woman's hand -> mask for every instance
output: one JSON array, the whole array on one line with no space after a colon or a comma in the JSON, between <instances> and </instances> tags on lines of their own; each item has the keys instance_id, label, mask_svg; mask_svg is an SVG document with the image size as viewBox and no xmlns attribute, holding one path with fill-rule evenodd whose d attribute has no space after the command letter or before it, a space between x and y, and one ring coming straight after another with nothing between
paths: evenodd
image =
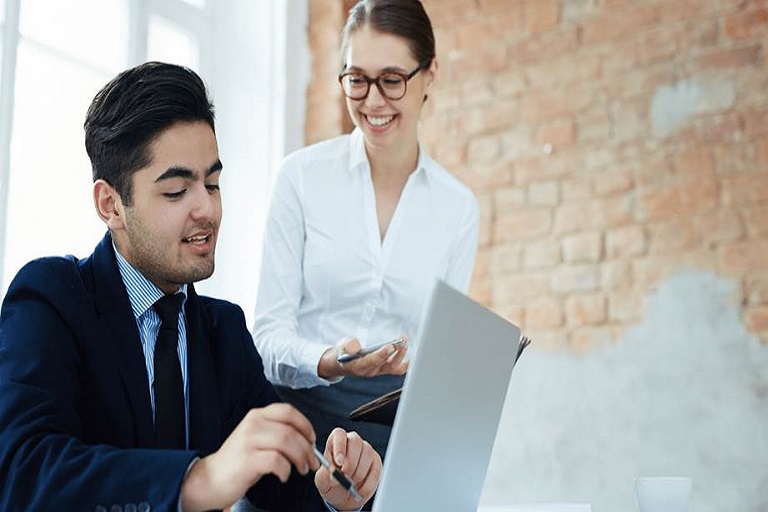
<instances>
[{"instance_id":1,"label":"woman's hand","mask_svg":"<svg viewBox=\"0 0 768 512\"><path fill-rule=\"evenodd\" d=\"M318 364L318 374L321 378L330 379L349 375L365 377L373 377L381 375L404 375L407 371L409 363L403 360L407 351L407 337L403 336L404 343L397 345L389 344L376 351L346 363L338 363L338 356L342 354L356 354L363 348L358 339L350 337L342 339L333 347L325 351Z\"/></svg>"}]
</instances>

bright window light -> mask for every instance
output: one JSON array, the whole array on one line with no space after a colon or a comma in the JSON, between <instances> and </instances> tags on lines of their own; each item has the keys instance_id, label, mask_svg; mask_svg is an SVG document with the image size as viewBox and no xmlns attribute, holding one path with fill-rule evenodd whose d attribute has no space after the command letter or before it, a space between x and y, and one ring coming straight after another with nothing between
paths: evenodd
<instances>
[{"instance_id":1,"label":"bright window light","mask_svg":"<svg viewBox=\"0 0 768 512\"><path fill-rule=\"evenodd\" d=\"M195 70L199 70L199 46L196 38L186 30L164 18L156 15L150 18L148 40L148 59L184 65Z\"/></svg>"}]
</instances>

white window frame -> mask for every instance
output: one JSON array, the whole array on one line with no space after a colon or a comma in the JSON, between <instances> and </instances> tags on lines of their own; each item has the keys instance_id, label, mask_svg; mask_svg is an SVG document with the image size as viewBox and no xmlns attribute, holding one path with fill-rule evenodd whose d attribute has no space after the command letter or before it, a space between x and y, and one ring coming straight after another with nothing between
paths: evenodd
<instances>
[{"instance_id":1,"label":"white window frame","mask_svg":"<svg viewBox=\"0 0 768 512\"><path fill-rule=\"evenodd\" d=\"M129 66L146 61L149 20L152 15L158 15L198 36L200 52L199 71L210 91L215 105L217 136L225 170L222 175L224 210L224 219L217 254L216 272L212 278L199 284L198 291L225 298L241 305L250 326L256 297L264 221L274 176L284 155L303 145L304 101L309 75L309 61L306 38L308 9L306 0L275 1L271 0L207 0L205 8L199 9L181 0L129 0ZM5 256L7 243L6 232L11 133L13 125L14 91L17 49L19 44L19 17L21 0L6 0L3 27L2 72L0 79L0 280L4 274ZM10 282L0 282L0 293L3 297ZM271 69L271 79L265 79L264 69Z\"/></svg>"}]
</instances>

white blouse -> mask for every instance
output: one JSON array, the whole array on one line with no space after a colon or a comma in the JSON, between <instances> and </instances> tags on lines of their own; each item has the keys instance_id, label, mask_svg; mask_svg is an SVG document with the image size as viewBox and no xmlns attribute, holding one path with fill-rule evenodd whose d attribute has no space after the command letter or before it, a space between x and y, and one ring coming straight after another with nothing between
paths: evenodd
<instances>
[{"instance_id":1,"label":"white blouse","mask_svg":"<svg viewBox=\"0 0 768 512\"><path fill-rule=\"evenodd\" d=\"M295 388L312 387L331 383L317 375L317 366L322 353L345 336L356 336L364 346L384 342L405 333L410 339L409 352L415 349L415 339L422 311L435 278L440 278L459 290L466 291L471 277L478 244L479 211L476 199L470 190L420 149L417 167L408 179L382 243L380 236L375 197L362 132L356 130L351 133L301 149L284 159L273 193L265 232L262 265L253 331L254 342L264 361L266 375L274 383Z\"/></svg>"}]
</instances>

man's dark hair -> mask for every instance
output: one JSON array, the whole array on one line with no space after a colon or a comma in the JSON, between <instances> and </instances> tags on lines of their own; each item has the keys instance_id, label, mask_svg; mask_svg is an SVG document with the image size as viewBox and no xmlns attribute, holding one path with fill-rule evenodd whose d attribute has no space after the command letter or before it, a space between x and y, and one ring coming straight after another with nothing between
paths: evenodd
<instances>
[{"instance_id":1,"label":"man's dark hair","mask_svg":"<svg viewBox=\"0 0 768 512\"><path fill-rule=\"evenodd\" d=\"M435 40L431 22L420 0L359 0L350 10L347 21L342 33L342 59L346 52L351 35L357 30L367 25L380 32L401 37L407 41L412 55L422 68L427 68L432 62L435 57Z\"/></svg>"},{"instance_id":2,"label":"man's dark hair","mask_svg":"<svg viewBox=\"0 0 768 512\"><path fill-rule=\"evenodd\" d=\"M89 107L84 125L86 150L91 161L93 180L103 179L115 188L126 206L132 203L132 174L152 163L150 146L162 132L177 122L205 121L215 131L213 106L208 96L204 82L194 71L182 66L157 62L148 62L122 72L102 88Z\"/></svg>"}]
</instances>

